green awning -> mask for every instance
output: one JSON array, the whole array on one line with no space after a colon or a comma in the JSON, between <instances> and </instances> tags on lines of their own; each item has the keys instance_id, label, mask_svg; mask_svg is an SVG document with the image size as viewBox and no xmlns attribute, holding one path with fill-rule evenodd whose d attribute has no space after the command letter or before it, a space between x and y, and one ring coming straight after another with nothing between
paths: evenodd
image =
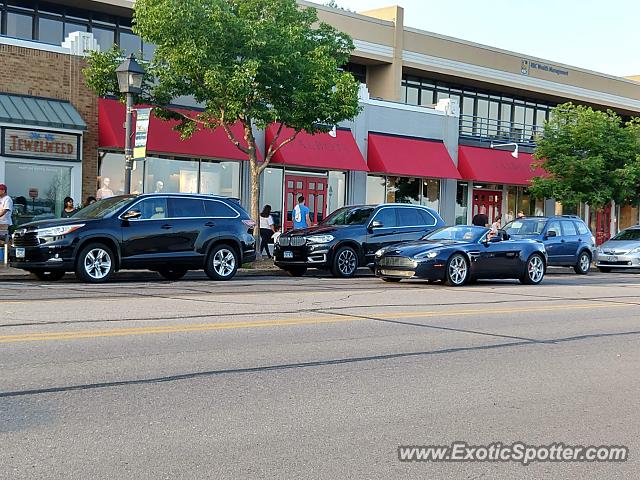
<instances>
[{"instance_id":1,"label":"green awning","mask_svg":"<svg viewBox=\"0 0 640 480\"><path fill-rule=\"evenodd\" d=\"M21 126L32 126L67 129L72 130L86 130L87 126L78 112L69 102L60 100L0 93L0 123L6 123Z\"/></svg>"}]
</instances>

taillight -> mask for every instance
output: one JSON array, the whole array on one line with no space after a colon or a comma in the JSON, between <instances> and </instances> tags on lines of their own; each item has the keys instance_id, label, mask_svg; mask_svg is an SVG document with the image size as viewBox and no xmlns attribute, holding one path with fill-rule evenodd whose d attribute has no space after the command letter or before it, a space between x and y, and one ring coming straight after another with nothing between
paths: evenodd
<instances>
[{"instance_id":1,"label":"taillight","mask_svg":"<svg viewBox=\"0 0 640 480\"><path fill-rule=\"evenodd\" d=\"M254 228L256 224L256 222L250 219L244 219L246 220L242 220L242 221L246 226L250 228Z\"/></svg>"}]
</instances>

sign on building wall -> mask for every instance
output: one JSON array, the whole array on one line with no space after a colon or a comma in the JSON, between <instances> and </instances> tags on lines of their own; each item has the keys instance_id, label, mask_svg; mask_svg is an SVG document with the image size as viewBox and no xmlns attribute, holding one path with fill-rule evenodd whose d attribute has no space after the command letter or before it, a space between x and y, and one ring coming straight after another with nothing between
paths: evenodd
<instances>
[{"instance_id":1,"label":"sign on building wall","mask_svg":"<svg viewBox=\"0 0 640 480\"><path fill-rule=\"evenodd\" d=\"M21 129L4 128L2 131L2 155L7 156L29 158L35 158L51 160L81 161L80 152L80 136L78 135L44 131Z\"/></svg>"},{"instance_id":2,"label":"sign on building wall","mask_svg":"<svg viewBox=\"0 0 640 480\"><path fill-rule=\"evenodd\" d=\"M148 134L149 124L151 109L147 108L145 109L137 109L135 139L133 154L133 160L144 159L146 155L146 149Z\"/></svg>"}]
</instances>

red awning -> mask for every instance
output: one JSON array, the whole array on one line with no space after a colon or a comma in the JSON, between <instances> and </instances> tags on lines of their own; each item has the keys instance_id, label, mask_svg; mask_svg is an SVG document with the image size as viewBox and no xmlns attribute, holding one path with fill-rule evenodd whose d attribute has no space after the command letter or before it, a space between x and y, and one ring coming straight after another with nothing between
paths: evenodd
<instances>
[{"instance_id":1,"label":"red awning","mask_svg":"<svg viewBox=\"0 0 640 480\"><path fill-rule=\"evenodd\" d=\"M330 170L368 171L366 163L360 151L350 130L338 129L335 138L327 133L320 133L313 135L301 131L294 140L277 151L271 161L272 163ZM277 132L278 125L270 125L266 131L266 147L267 149ZM293 134L293 129L284 128L277 142L280 142Z\"/></svg>"},{"instance_id":2,"label":"red awning","mask_svg":"<svg viewBox=\"0 0 640 480\"><path fill-rule=\"evenodd\" d=\"M368 163L370 171L402 176L459 179L460 175L455 166L443 142L421 139L370 133L368 137Z\"/></svg>"},{"instance_id":3,"label":"red awning","mask_svg":"<svg viewBox=\"0 0 640 480\"><path fill-rule=\"evenodd\" d=\"M152 115L150 121L147 148L148 152L236 160L247 160L247 156L231 143L222 127L215 130L197 130L188 140L182 140L178 132L172 129L179 122L161 120ZM103 148L113 148L124 149L125 133L123 126L125 118L125 106L118 101L110 99L99 99L99 146ZM241 124L233 125L232 130L236 136L245 146Z\"/></svg>"},{"instance_id":4,"label":"red awning","mask_svg":"<svg viewBox=\"0 0 640 480\"><path fill-rule=\"evenodd\" d=\"M534 177L545 176L546 172L538 167L532 169L531 165L534 160L531 154L519 152L518 158L512 157L511 151L499 150L477 147L459 146L459 154L458 169L464 179L501 184L524 185L529 185Z\"/></svg>"}]
</instances>

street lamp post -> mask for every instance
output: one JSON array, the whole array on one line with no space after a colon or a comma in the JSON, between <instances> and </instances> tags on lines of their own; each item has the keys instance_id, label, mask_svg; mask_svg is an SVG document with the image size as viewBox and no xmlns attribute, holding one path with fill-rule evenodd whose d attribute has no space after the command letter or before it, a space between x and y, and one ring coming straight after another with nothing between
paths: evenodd
<instances>
[{"instance_id":1,"label":"street lamp post","mask_svg":"<svg viewBox=\"0 0 640 480\"><path fill-rule=\"evenodd\" d=\"M116 71L120 92L126 95L125 145L125 194L131 194L131 175L133 158L132 137L133 109L133 95L141 93L143 77L145 72L143 68L137 63L133 54L130 54L119 66Z\"/></svg>"}]
</instances>

